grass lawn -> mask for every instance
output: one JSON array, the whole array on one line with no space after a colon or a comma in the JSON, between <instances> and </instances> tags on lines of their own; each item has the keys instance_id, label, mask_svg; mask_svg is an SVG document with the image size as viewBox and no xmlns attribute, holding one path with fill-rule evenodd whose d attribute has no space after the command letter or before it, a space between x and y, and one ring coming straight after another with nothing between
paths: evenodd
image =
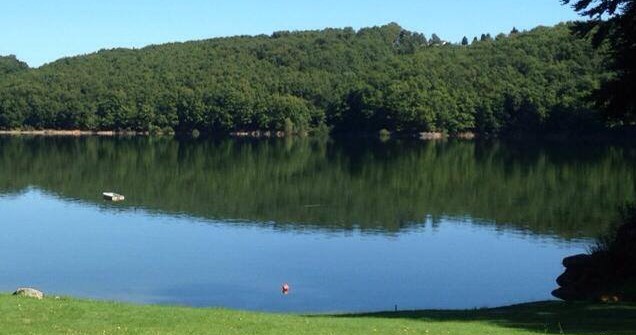
<instances>
[{"instance_id":1,"label":"grass lawn","mask_svg":"<svg viewBox=\"0 0 636 335\"><path fill-rule=\"evenodd\" d=\"M215 309L201 309L166 306L142 306L119 303L48 297L41 301L28 298L6 295L0 295L0 334L278 334L438 334L442 335L464 334L468 335L489 334L540 334L544 333L585 334L636 334L636 305L622 304L607 305L591 304L569 304L557 302L541 302L494 309L459 311L425 311L340 315L296 315L272 314Z\"/></svg>"}]
</instances>

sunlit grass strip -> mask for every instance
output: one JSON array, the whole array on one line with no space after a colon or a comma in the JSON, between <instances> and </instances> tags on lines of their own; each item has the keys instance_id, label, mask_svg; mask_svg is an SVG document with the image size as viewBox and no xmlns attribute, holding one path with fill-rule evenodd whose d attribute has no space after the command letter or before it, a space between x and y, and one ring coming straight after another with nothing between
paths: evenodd
<instances>
[{"instance_id":1,"label":"sunlit grass strip","mask_svg":"<svg viewBox=\"0 0 636 335\"><path fill-rule=\"evenodd\" d=\"M471 334L524 334L549 333L584 334L633 334L636 329L636 305L596 305L547 302L492 309L461 311L423 311L388 313L343 315L310 315L272 314L216 309L201 309L167 306L142 306L119 303L47 297L42 301L0 294L0 334L432 334Z\"/></svg>"}]
</instances>

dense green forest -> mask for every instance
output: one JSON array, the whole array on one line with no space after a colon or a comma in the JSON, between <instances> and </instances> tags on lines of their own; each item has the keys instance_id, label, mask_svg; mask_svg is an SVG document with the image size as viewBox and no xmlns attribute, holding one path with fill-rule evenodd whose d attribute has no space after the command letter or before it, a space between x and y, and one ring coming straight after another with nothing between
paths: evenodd
<instances>
[{"instance_id":1,"label":"dense green forest","mask_svg":"<svg viewBox=\"0 0 636 335\"><path fill-rule=\"evenodd\" d=\"M87 137L0 137L0 196L25 192L33 187L69 200L79 200L110 208L143 209L173 214L183 214L208 219L234 220L236 224L274 225L282 229L360 230L370 233L394 233L426 225L433 229L448 217L510 230L524 231L562 237L594 237L606 232L615 215L614 209L626 202L636 200L636 150L631 146L586 145L578 148L568 144L508 143L473 141L445 141L419 142L400 140L386 142L316 138L300 138L257 140L247 139L185 140L145 137L117 138ZM106 189L126 194L126 202L112 206L102 201L101 194Z\"/></svg>"},{"instance_id":2,"label":"dense green forest","mask_svg":"<svg viewBox=\"0 0 636 335\"><path fill-rule=\"evenodd\" d=\"M3 76L13 73L28 69L27 64L18 60L15 56L5 56L7 57L0 56L0 76Z\"/></svg>"},{"instance_id":3,"label":"dense green forest","mask_svg":"<svg viewBox=\"0 0 636 335\"><path fill-rule=\"evenodd\" d=\"M350 28L295 32L277 32L269 36L245 36L151 46L136 50L126 49L101 50L97 53L62 59L32 70L12 57L0 58L0 129L67 129L199 132L215 134L237 131L261 130L308 131L376 132L382 129L407 133L434 131L457 133L468 131L492 135L529 132L574 132L602 127L604 122L587 98L611 73L605 69L603 51L593 47L590 40L570 33L570 24L536 28L526 32L513 31L493 37L487 35L457 44L443 42L436 34L429 39L422 34L406 31L396 24L355 30Z\"/></svg>"}]
</instances>

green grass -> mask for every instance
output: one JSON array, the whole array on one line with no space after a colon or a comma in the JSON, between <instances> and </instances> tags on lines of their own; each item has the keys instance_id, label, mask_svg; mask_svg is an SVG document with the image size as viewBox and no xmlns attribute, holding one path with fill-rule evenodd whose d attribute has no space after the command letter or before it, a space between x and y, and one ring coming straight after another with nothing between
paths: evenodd
<instances>
[{"instance_id":1,"label":"green grass","mask_svg":"<svg viewBox=\"0 0 636 335\"><path fill-rule=\"evenodd\" d=\"M609 305L583 304L569 304L557 302L547 302L527 304L501 308L463 311L426 311L341 315L296 315L272 314L214 309L201 309L166 306L140 306L120 303L91 301L66 298L37 300L0 294L0 334L278 334L425 334L436 335L471 334L540 334L544 333L585 334L636 334L636 305L621 304Z\"/></svg>"}]
</instances>

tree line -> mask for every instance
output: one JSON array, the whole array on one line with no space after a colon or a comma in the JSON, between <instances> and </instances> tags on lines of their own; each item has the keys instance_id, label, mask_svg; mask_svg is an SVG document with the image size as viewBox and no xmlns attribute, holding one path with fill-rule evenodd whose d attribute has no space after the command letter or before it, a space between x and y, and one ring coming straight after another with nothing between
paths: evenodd
<instances>
[{"instance_id":1,"label":"tree line","mask_svg":"<svg viewBox=\"0 0 636 335\"><path fill-rule=\"evenodd\" d=\"M467 38L460 43L447 43L434 34L429 40L424 34L407 31L394 22L388 25L355 30L351 28L293 32L283 31L269 35L243 36L149 46L141 49L115 49L62 59L32 70L14 57L0 57L0 129L57 129L124 130L159 132L202 132L212 134L257 130L360 132L388 131L401 133L434 132L458 133L469 132L496 136L506 134L585 131L605 127L605 120L589 97L613 72L605 67L604 50L593 47L590 37L571 35L571 23L492 36L485 34L469 43Z\"/></svg>"}]
</instances>

